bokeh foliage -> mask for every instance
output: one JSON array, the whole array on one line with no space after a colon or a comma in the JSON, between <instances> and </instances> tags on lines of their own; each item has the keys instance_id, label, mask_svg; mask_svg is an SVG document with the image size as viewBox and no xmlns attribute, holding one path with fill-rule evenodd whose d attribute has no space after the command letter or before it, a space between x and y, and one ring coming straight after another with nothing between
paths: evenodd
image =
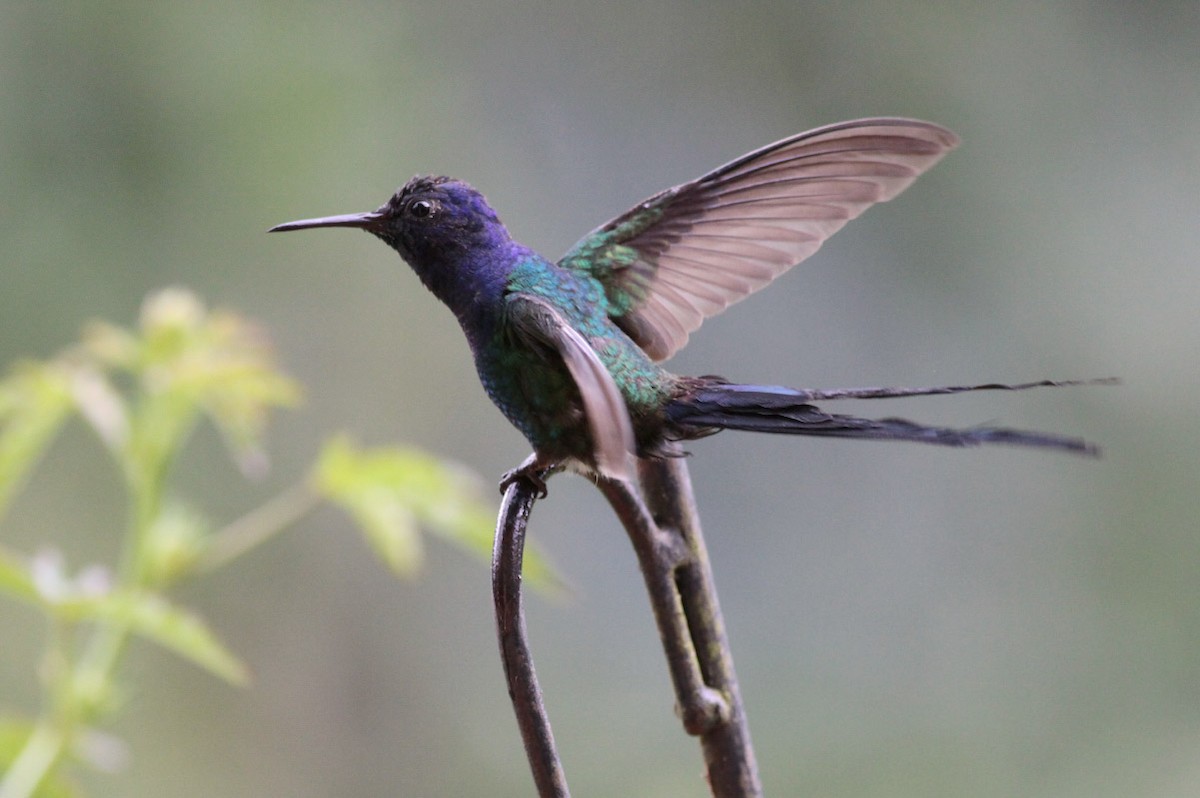
<instances>
[{"instance_id":1,"label":"bokeh foliage","mask_svg":"<svg viewBox=\"0 0 1200 798\"><path fill-rule=\"evenodd\" d=\"M80 343L45 361L20 363L0 385L0 497L9 502L28 478L65 422L78 416L106 448L124 483L129 518L118 565L91 564L71 573L57 544L57 536L75 537L77 530L47 530L39 552L29 557L0 546L0 593L41 613L48 637L39 672L43 687L40 715L29 719L0 715L0 794L8 798L78 794L70 779L71 764L88 764L100 770L118 770L123 745L104 729L129 692L118 671L127 642L134 636L158 644L238 688L249 685L249 670L198 615L173 603L166 593L181 581L226 565L303 518L323 500L347 510L381 558L398 575L413 576L423 561L419 530L429 529L461 547L486 556L490 549L491 511L480 499L478 479L414 449L361 449L342 437L331 439L308 476L284 494L220 528L173 490L171 476L198 420L206 417L222 434L233 460L251 475L267 467L261 440L270 412L297 403L299 386L279 369L262 331L233 312L207 310L195 296L179 288L157 292L146 300L136 330L96 321L88 326ZM535 568L545 585L548 571L535 555Z\"/></svg>"}]
</instances>

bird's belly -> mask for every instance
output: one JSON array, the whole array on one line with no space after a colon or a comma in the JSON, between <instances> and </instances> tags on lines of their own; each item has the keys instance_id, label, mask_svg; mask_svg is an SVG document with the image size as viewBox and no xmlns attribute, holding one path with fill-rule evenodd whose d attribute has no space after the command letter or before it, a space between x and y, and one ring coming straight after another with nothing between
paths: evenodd
<instances>
[{"instance_id":1,"label":"bird's belly","mask_svg":"<svg viewBox=\"0 0 1200 798\"><path fill-rule=\"evenodd\" d=\"M510 422L522 432L536 452L548 458L563 459L574 458L588 465L594 461L592 433L578 388L561 359L528 349L498 346L476 348L476 367L485 391ZM662 409L669 397L674 377L650 362L640 350L620 346L620 342L598 337L589 339L623 396L633 425L639 451L652 452L658 449L657 438L661 435Z\"/></svg>"},{"instance_id":2,"label":"bird's belly","mask_svg":"<svg viewBox=\"0 0 1200 798\"><path fill-rule=\"evenodd\" d=\"M550 457L590 459L591 439L582 408L580 395L563 364L549 361L531 353L506 352L502 353L482 353L476 360L477 370L486 393L511 423L520 430L537 452Z\"/></svg>"}]
</instances>

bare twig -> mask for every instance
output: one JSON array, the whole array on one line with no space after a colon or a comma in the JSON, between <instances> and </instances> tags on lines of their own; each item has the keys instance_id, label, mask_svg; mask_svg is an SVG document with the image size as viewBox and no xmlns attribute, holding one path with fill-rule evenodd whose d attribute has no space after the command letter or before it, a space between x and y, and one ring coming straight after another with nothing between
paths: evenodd
<instances>
[{"instance_id":1,"label":"bare twig","mask_svg":"<svg viewBox=\"0 0 1200 798\"><path fill-rule=\"evenodd\" d=\"M536 675L526 632L521 591L521 573L526 527L538 490L530 480L516 479L507 487L499 515L493 552L492 571L493 597L500 651L509 692L539 798L570 798L566 778L558 755Z\"/></svg>"},{"instance_id":2,"label":"bare twig","mask_svg":"<svg viewBox=\"0 0 1200 798\"><path fill-rule=\"evenodd\" d=\"M708 782L714 798L758 798L762 792L746 720L685 461L678 457L639 461L639 474L646 497L645 504L630 484L611 480L598 484L626 528L637 553L669 665L683 724L687 733L699 736L706 763Z\"/></svg>"},{"instance_id":3,"label":"bare twig","mask_svg":"<svg viewBox=\"0 0 1200 798\"><path fill-rule=\"evenodd\" d=\"M700 739L713 798L760 798L762 792L754 756L686 466L681 457L639 462L639 474L647 496L644 502L636 486L623 479L600 479L597 483L624 526L637 554L666 656L684 729ZM525 532L537 489L529 480L515 480L506 490L497 528L493 559L493 592L501 654L509 690L539 796L568 797L566 781L556 750L528 644L521 600L521 562Z\"/></svg>"}]
</instances>

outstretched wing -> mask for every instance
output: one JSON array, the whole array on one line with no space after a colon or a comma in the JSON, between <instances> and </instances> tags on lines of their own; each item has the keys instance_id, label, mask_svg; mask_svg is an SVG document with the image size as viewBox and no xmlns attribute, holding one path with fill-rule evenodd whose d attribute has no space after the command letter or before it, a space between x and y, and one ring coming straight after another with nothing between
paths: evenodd
<instances>
[{"instance_id":1,"label":"outstretched wing","mask_svg":"<svg viewBox=\"0 0 1200 798\"><path fill-rule=\"evenodd\" d=\"M534 348L554 351L561 357L580 392L594 447L595 466L600 473L612 477L629 477L630 458L636 447L632 426L623 397L604 364L581 334L571 326L551 304L542 298L528 294L515 294L508 298L507 317L510 327L517 336Z\"/></svg>"},{"instance_id":2,"label":"outstretched wing","mask_svg":"<svg viewBox=\"0 0 1200 798\"><path fill-rule=\"evenodd\" d=\"M917 120L876 118L840 123L802 133L756 150L695 180L657 194L582 238L560 262L560 266L586 271L604 283L615 322L655 360L662 361L684 346L690 333L708 318L762 287L815 252L826 239L873 204L896 196L958 143L957 136L945 128Z\"/></svg>"}]
</instances>

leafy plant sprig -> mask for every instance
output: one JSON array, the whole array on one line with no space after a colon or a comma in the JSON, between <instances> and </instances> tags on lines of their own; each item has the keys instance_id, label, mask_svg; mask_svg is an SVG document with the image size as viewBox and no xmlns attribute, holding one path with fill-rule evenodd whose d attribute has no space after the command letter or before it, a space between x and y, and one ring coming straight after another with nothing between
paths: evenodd
<instances>
[{"instance_id":1,"label":"leafy plant sprig","mask_svg":"<svg viewBox=\"0 0 1200 798\"><path fill-rule=\"evenodd\" d=\"M126 531L116 566L88 565L73 573L51 544L29 557L0 544L0 592L42 614L48 634L41 666L41 709L36 718L0 714L0 798L58 798L80 794L69 772L76 763L112 771L123 757L123 746L102 727L123 704L118 668L132 638L142 638L174 652L233 685L246 685L249 672L199 615L172 602L166 593L182 581L222 567L294 524L325 501L340 507L356 522L374 551L398 576L412 576L421 565L423 529L485 559L490 555L493 509L481 500L480 481L462 469L410 448L361 449L343 434L331 437L311 469L297 484L221 528L171 490L171 471L197 424L206 419L219 430L236 465L249 476L267 468L261 439L271 412L298 403L300 387L279 369L262 330L234 313L209 310L186 289L165 289L146 298L136 330L96 321L86 328L80 342L47 361L18 363L0 383L0 522L60 430L71 418L80 418L105 447L120 474L128 508ZM548 564L535 553L525 572L533 584L552 589L557 585Z\"/></svg>"}]
</instances>

